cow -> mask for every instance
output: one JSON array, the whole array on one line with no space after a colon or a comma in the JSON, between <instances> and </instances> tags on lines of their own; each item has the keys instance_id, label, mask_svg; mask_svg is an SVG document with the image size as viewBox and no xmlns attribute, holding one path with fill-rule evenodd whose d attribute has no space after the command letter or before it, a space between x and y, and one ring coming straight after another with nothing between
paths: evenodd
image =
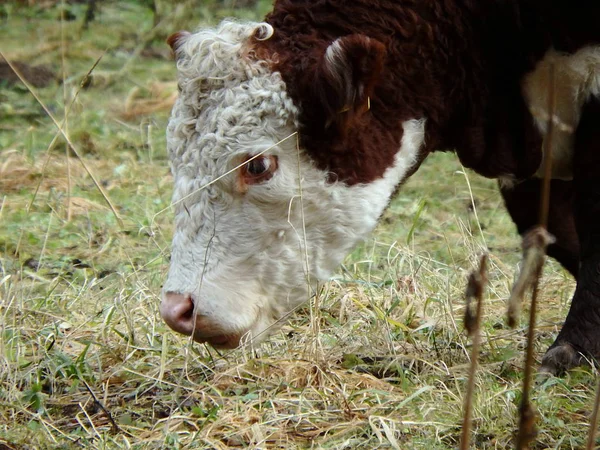
<instances>
[{"instance_id":1,"label":"cow","mask_svg":"<svg viewBox=\"0 0 600 450\"><path fill-rule=\"evenodd\" d=\"M551 155L553 160L548 230L556 239L547 249L578 281L566 322L542 361L542 369L556 373L600 356L600 25L600 2L594 0L279 0L262 23L225 20L216 28L176 33L168 39L176 58L179 94L167 128L167 145L174 181L173 199L175 224L170 265L159 312L171 329L218 348L235 348L247 339L260 340L291 311L314 294L319 281L328 279L355 245L369 235L394 194L432 151L453 150L463 165L484 176L497 179L509 213L521 234L537 223L542 161ZM549 118L557 124L552 138L547 136ZM553 118L547 108L550 94L556 102Z\"/></svg>"}]
</instances>

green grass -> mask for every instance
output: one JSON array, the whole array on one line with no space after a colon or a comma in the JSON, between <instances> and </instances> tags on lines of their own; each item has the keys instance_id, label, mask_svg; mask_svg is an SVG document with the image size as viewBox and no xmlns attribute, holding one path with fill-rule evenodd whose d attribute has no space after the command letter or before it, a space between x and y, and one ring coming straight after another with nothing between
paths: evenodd
<instances>
[{"instance_id":1,"label":"green grass","mask_svg":"<svg viewBox=\"0 0 600 450\"><path fill-rule=\"evenodd\" d=\"M525 315L515 331L505 325L505 304L519 259L519 240L493 183L461 168L453 154L434 154L403 188L389 208L372 238L349 256L335 278L323 287L318 308L308 304L266 343L256 348L219 353L171 332L158 316L159 292L167 271L171 232L171 180L164 148L169 96L175 92L175 71L163 40L170 32L216 21L226 15L257 19L269 6L263 1L254 9L234 10L217 2L186 2L186 11L165 2L156 28L151 11L140 2L102 2L96 20L84 31L79 8L76 22L57 21L59 7L5 7L8 19L1 24L0 50L11 60L49 64L66 80L35 91L59 122L69 108L67 132L123 219L122 227L78 160L64 146L51 121L23 86L0 86L0 443L11 448L415 448L442 449L458 447L470 346L462 327L465 279L486 247L490 253L490 280L485 297L482 354L474 405L473 448L511 448L516 427L525 340ZM532 396L539 413L537 448L580 448L585 444L596 381L595 370L581 367L562 378L541 379ZM550 261L544 272L536 350L538 360L552 340L567 310L574 283L559 266ZM80 82L100 57L89 86L80 90Z\"/></svg>"}]
</instances>

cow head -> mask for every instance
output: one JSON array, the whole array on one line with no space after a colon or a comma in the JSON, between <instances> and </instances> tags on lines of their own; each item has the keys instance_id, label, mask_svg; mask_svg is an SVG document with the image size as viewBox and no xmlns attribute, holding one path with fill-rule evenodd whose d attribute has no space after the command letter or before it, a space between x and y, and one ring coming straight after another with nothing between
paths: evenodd
<instances>
[{"instance_id":1,"label":"cow head","mask_svg":"<svg viewBox=\"0 0 600 450\"><path fill-rule=\"evenodd\" d=\"M368 183L350 184L333 180L330 173L317 166L302 146L299 106L293 102L280 73L268 58L258 56L255 45L273 36L273 27L264 23L240 23L225 21L218 29L176 34L169 40L176 54L180 95L173 109L167 132L168 149L174 181L175 226L169 274L164 286L161 313L167 324L177 331L220 348L235 348L244 336L253 339L262 338L287 314L314 294L318 281L327 279L353 247L372 230L396 187L415 163L423 138L423 121L404 121L404 132L393 163L382 176ZM323 49L323 67L345 98L334 99L341 104L357 101L365 90L361 76L352 76L350 61L358 45L355 41L350 51L337 41Z\"/></svg>"}]
</instances>

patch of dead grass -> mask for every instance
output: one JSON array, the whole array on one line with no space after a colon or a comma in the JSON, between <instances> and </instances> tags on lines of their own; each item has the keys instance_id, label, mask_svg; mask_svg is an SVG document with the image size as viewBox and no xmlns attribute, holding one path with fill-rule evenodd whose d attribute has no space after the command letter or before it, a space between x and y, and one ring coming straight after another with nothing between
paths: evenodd
<instances>
[{"instance_id":1,"label":"patch of dead grass","mask_svg":"<svg viewBox=\"0 0 600 450\"><path fill-rule=\"evenodd\" d=\"M0 166L0 190L4 193L14 193L25 190L34 191L41 181L40 189L47 191L51 189L66 191L68 186L67 163L64 158L50 158L46 164L45 158L41 157L33 161L30 160L24 156L17 150L2 151L3 160ZM84 171L76 160L70 162L73 170L72 177L83 177Z\"/></svg>"},{"instance_id":2,"label":"patch of dead grass","mask_svg":"<svg viewBox=\"0 0 600 450\"><path fill-rule=\"evenodd\" d=\"M133 88L128 95L120 115L123 119L129 121L158 112L167 112L171 110L178 95L175 82L155 82L150 85L148 93L143 94L143 90L137 87Z\"/></svg>"}]
</instances>

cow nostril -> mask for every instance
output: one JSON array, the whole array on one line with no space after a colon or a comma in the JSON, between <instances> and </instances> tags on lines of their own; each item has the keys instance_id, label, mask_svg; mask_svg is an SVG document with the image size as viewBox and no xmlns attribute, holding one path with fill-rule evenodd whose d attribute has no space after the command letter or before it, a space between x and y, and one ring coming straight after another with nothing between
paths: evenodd
<instances>
[{"instance_id":1,"label":"cow nostril","mask_svg":"<svg viewBox=\"0 0 600 450\"><path fill-rule=\"evenodd\" d=\"M194 314L194 303L190 296L189 298L188 296L188 307L182 312L181 317L186 320L190 320L193 318Z\"/></svg>"},{"instance_id":2,"label":"cow nostril","mask_svg":"<svg viewBox=\"0 0 600 450\"><path fill-rule=\"evenodd\" d=\"M161 315L169 327L178 332L188 335L192 334L194 327L194 303L190 294L182 294L171 292L166 292L161 303L160 308Z\"/></svg>"}]
</instances>

